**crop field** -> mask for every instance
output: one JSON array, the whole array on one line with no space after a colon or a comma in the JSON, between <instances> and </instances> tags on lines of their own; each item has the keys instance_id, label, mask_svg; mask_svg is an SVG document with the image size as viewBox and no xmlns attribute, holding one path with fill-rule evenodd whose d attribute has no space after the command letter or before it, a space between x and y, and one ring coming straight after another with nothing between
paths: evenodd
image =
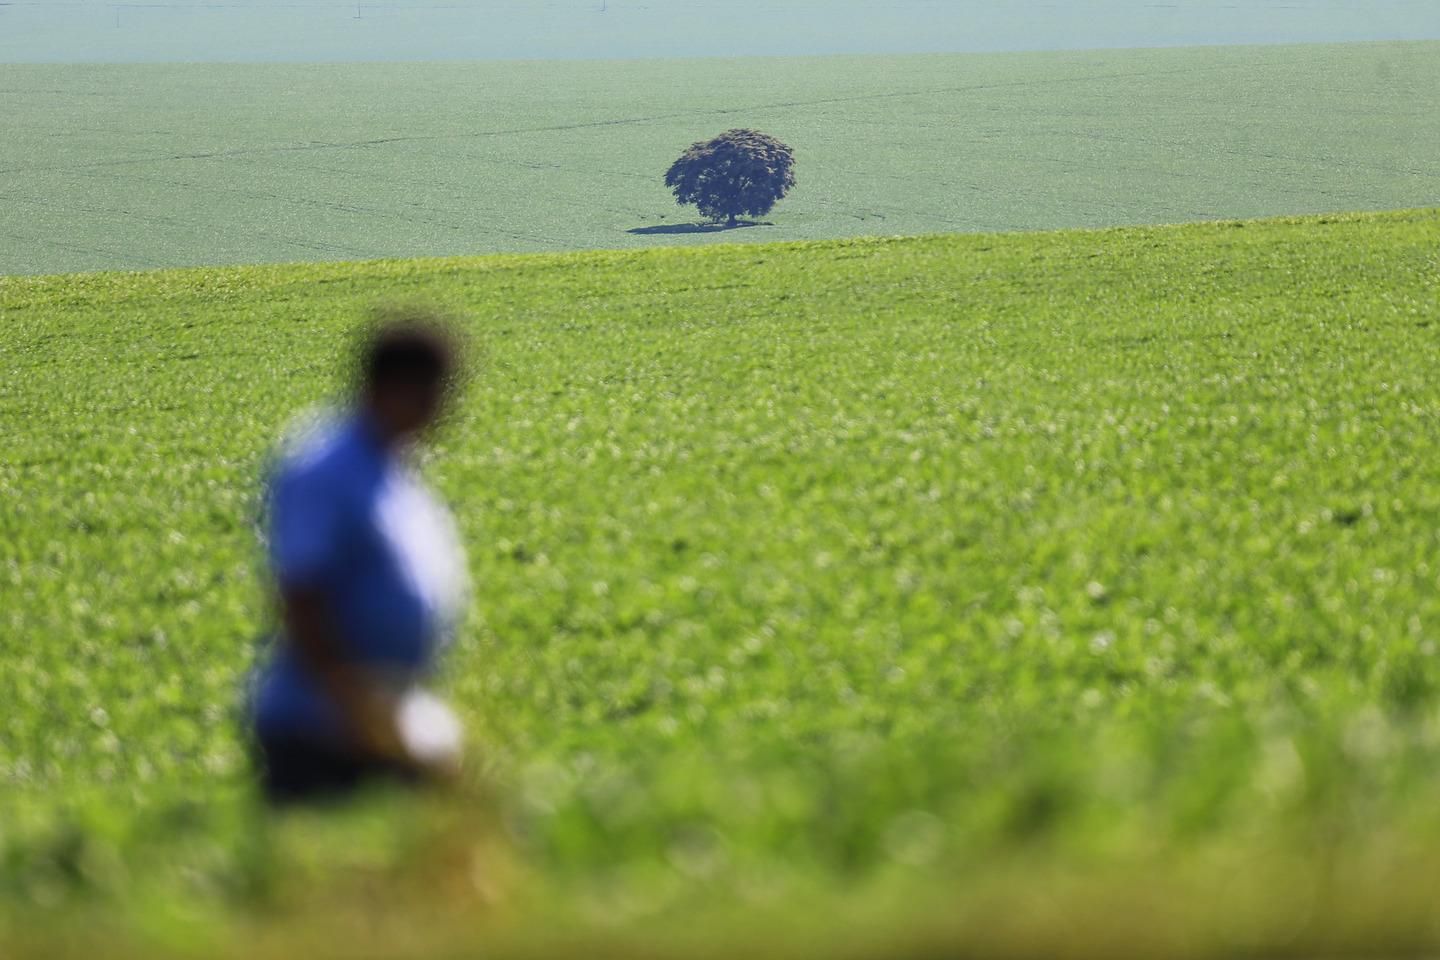
<instances>
[{"instance_id":1,"label":"crop field","mask_svg":"<svg viewBox=\"0 0 1440 960\"><path fill-rule=\"evenodd\" d=\"M1440 211L1175 227L0 279L0 842L0 952L178 951L240 956L351 951L359 935L378 953L445 957L488 942L491 955L535 956L562 941L657 957L830 950L841 956L1018 955L1378 955L1435 948L1433 868L1440 794L1440 489L1433 481L1440 400L1433 364L1440 328ZM372 302L417 296L463 312L478 368L428 467L467 537L478 594L446 682L474 737L466 798L381 802L334 821L258 822L233 713L266 616L251 523L265 451L292 414L332 392L353 325Z\"/></svg>"},{"instance_id":2,"label":"crop field","mask_svg":"<svg viewBox=\"0 0 1440 960\"><path fill-rule=\"evenodd\" d=\"M7 132L0 140L0 274L709 243L1087 227L1434 206L1440 197L1440 43L1413 43L1025 54L603 62L297 65L0 66ZM677 208L660 180L666 167L690 143L735 126L761 127L796 148L800 184L761 227L720 233L697 230L694 211Z\"/></svg>"}]
</instances>

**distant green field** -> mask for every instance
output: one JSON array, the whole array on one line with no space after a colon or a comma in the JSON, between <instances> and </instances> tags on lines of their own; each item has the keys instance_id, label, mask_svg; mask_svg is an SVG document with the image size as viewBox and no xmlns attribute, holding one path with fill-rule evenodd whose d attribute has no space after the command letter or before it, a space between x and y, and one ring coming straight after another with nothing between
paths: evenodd
<instances>
[{"instance_id":1,"label":"distant green field","mask_svg":"<svg viewBox=\"0 0 1440 960\"><path fill-rule=\"evenodd\" d=\"M1053 53L1049 54L615 62L315 65L0 66L7 128L0 142L0 274L217 264L817 238L1083 227L1435 205L1440 198L1440 43ZM686 233L694 213L675 207L660 181L666 166L690 143L733 126L760 126L796 147L800 185L763 227L723 235Z\"/></svg>"},{"instance_id":2,"label":"distant green field","mask_svg":"<svg viewBox=\"0 0 1440 960\"><path fill-rule=\"evenodd\" d=\"M0 705L0 953L49 952L124 928L129 942L253 957L296 922L318 956L346 952L361 934L379 952L447 957L435 944L506 942L666 937L684 957L815 950L843 955L1379 955L1436 948L1431 877L1440 797L1440 489L1433 480L1440 439L1440 211L1174 228L0 279ZM264 451L288 417L330 391L350 329L368 304L419 296L465 311L483 364L430 467L469 540L478 595L447 685L470 725L498 826L464 834L431 806L388 806L348 819L256 829L232 712L265 615L250 524ZM478 835L511 847L512 872L469 864ZM480 906L474 877L510 890L510 907Z\"/></svg>"}]
</instances>

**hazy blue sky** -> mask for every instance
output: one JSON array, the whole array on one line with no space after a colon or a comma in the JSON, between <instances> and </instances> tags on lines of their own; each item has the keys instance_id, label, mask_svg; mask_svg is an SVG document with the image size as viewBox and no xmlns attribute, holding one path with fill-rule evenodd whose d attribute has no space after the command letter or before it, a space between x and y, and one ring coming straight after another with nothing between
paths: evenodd
<instances>
[{"instance_id":1,"label":"hazy blue sky","mask_svg":"<svg viewBox=\"0 0 1440 960\"><path fill-rule=\"evenodd\" d=\"M1205 44L1314 42L1389 39L1440 39L1440 0L917 0L265 0L0 0L0 62L133 61L290 61L669 57L1074 49Z\"/></svg>"}]
</instances>

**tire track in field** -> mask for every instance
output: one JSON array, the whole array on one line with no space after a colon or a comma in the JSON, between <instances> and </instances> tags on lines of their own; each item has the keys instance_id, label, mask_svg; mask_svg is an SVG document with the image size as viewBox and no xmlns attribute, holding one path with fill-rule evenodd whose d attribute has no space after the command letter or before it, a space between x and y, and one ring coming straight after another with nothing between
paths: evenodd
<instances>
[{"instance_id":1,"label":"tire track in field","mask_svg":"<svg viewBox=\"0 0 1440 960\"><path fill-rule=\"evenodd\" d=\"M0 237L28 244L46 245L64 251L82 254L88 257L99 257L112 263L135 263L142 267L159 268L165 265L145 257L129 253L123 254L98 246L87 246L42 236L32 236L8 232L0 232ZM0 276L13 275L4 266L0 264ZM127 269L112 266L104 269Z\"/></svg>"},{"instance_id":2,"label":"tire track in field","mask_svg":"<svg viewBox=\"0 0 1440 960\"><path fill-rule=\"evenodd\" d=\"M381 207L349 208L356 210L364 210L381 220L405 223L432 223L458 230L474 229L474 221L459 223L444 218L455 213L454 208L441 208L410 200L398 200L401 205L439 218L408 216L403 211ZM369 187L378 182L395 187L397 196L403 196L403 191L416 183L415 177L398 177L374 171L353 171L342 167L291 164L289 168L318 171L334 179L338 175L352 179L360 179ZM573 240L536 233L520 232L508 224L501 230L485 231L483 235L499 235L543 245L564 248L573 245ZM422 182L428 187L442 187L450 189L460 199L483 202L490 197L476 192L474 183L427 177ZM503 209L473 210L473 218L487 217L498 223L507 212ZM577 209L596 209L592 206L551 196L546 202L560 202ZM343 206L335 201L314 201L293 197L293 202ZM292 198L279 194L263 194L291 203ZM251 158L240 158L240 162L261 162ZM202 184L198 189L209 190Z\"/></svg>"},{"instance_id":3,"label":"tire track in field","mask_svg":"<svg viewBox=\"0 0 1440 960\"><path fill-rule=\"evenodd\" d=\"M386 209L238 187L227 187L170 178L130 174L105 179L123 180L178 187L194 190L202 195L229 194L260 200L272 201L285 205L298 205L360 215L373 221L431 225L459 232L470 229L473 225L430 217L397 215L397 211ZM540 235L525 234L506 230L492 232L518 240L563 247L570 241ZM360 258L393 255L388 253L372 251L363 252L347 251L337 246L338 250L353 258ZM408 204L431 214L443 214L448 211L416 204ZM264 234L253 233L249 235L264 238ZM370 176L371 180L386 178Z\"/></svg>"},{"instance_id":4,"label":"tire track in field","mask_svg":"<svg viewBox=\"0 0 1440 960\"><path fill-rule=\"evenodd\" d=\"M1395 166L1357 159L1346 159L1332 155L1309 157L1302 157L1284 153L1259 150L1246 150L1222 146L1211 147L1191 141L1154 137L1123 137L1095 132L1078 131L1062 134L1053 129L1036 128L1034 132L1058 136L1064 135L1079 139L1126 144L1141 144L1169 148L1190 153L1203 149L1208 153L1248 160L1279 160L1309 166L1323 163L1353 170L1423 178L1435 178L1440 175L1440 169L1427 169Z\"/></svg>"},{"instance_id":5,"label":"tire track in field","mask_svg":"<svg viewBox=\"0 0 1440 960\"><path fill-rule=\"evenodd\" d=\"M979 195L990 196L1001 193L1010 198L1018 198L1032 202L1036 200L1067 202L1071 205L1097 207L1123 214L1127 220L1133 215L1130 208L1118 202L1101 197L1079 198L1056 190L1020 189L1013 186L998 187L969 182L939 179L929 175L929 171L906 174L878 172L869 169L862 171L865 178L872 180L887 180L902 183L910 183L918 176L924 176L926 183ZM867 204L868 209L897 211L906 215L946 222L963 223L968 222L983 229L989 227L993 221L965 221L934 214L927 209L920 209L900 204L872 203ZM1054 158L1029 156L1027 162L1053 162L1061 164L1072 170L1098 169L1103 170L1126 169L1149 173L1154 172L1153 168L1137 167L1124 168L1109 164L1087 164L1068 158ZM1002 229L1035 229L1034 224L1026 225L1005 223L998 226ZM1206 212L1182 211L1199 218L1210 218L1214 214ZM839 204L843 201L814 198L807 202ZM832 167L832 172L849 173L856 172L843 167ZM1212 176L1204 179L1220 182L1228 178Z\"/></svg>"},{"instance_id":6,"label":"tire track in field","mask_svg":"<svg viewBox=\"0 0 1440 960\"><path fill-rule=\"evenodd\" d=\"M931 208L920 210L901 206L872 204L863 208L838 200L826 198L813 198L792 200L793 209L803 210L808 206L812 208L837 208L840 213L863 223L875 220L887 222L892 218L911 217L928 224L942 224L963 228L962 232L1021 231L1038 229L1034 224L1020 224L999 220L955 216L937 213Z\"/></svg>"},{"instance_id":7,"label":"tire track in field","mask_svg":"<svg viewBox=\"0 0 1440 960\"><path fill-rule=\"evenodd\" d=\"M1204 153L1247 160L1279 160L1309 167L1323 163L1358 171L1421 178L1440 178L1440 163L1431 168L1399 166L1354 158L1344 158L1333 155L1299 156L1287 153L1216 145L1212 142L1152 136L1129 137L1090 130L1063 127L1027 125L1023 130L1008 131L1012 136L1017 133L1027 137L1086 140L1124 145L1143 145L1166 148L1189 155ZM884 121L847 120L847 125L872 127L883 130L893 129ZM1224 127L1226 121L1202 118L1213 127ZM1102 116L1095 119L1097 125L1109 125L1113 122ZM1074 119L1080 119L1079 115L1070 115Z\"/></svg>"},{"instance_id":8,"label":"tire track in field","mask_svg":"<svg viewBox=\"0 0 1440 960\"><path fill-rule=\"evenodd\" d=\"M345 166L290 163L286 169L313 171L332 176L340 175L352 179L358 178L368 182L376 181L403 186L421 182L428 186L446 187L460 191L462 195L474 196L475 183L427 176L419 180L412 176L402 177L387 175L370 169L356 170ZM495 166L516 166L528 169L553 169L561 172L591 174L602 178L635 179L660 183L660 178L652 174L642 174L626 171L603 170L588 166L568 166L554 163L530 161L514 158L490 156L466 156L467 161ZM566 202L570 205L589 210L599 209L622 216L630 216L634 211L586 203L582 204ZM242 158L241 162L257 163L261 161Z\"/></svg>"},{"instance_id":9,"label":"tire track in field","mask_svg":"<svg viewBox=\"0 0 1440 960\"><path fill-rule=\"evenodd\" d=\"M1409 171L1384 166L1345 162L1333 157L1305 158L1264 152L1227 149L1210 149L1204 144L1150 137L1132 138L1046 128L1038 131L1026 130L1025 134L1042 133L1057 139L1097 140L1125 145L1142 144L1167 148L1171 157L1188 161L1201 154L1230 156L1252 161L1263 159L1278 159L1300 165L1303 173L1312 173L1315 167L1325 165L1403 175ZM1249 186L1271 198L1304 201L1318 196L1331 198L1340 204L1353 203L1368 208L1390 203L1373 196L1341 192L1334 189L1289 187L1262 178L1239 179L1232 173L1186 171L1172 176L1190 182ZM1152 175L1159 173L1159 167L1101 161L1084 161L1071 156L1052 156L1028 154L1025 162L1054 164L1068 170L1106 173L1121 171ZM1128 206L1098 197L1075 201L1078 205L1098 206L1130 216L1132 212ZM1006 192L1016 196L1064 200L1064 194L1052 191L1019 191L1012 188ZM1178 216L1205 219L1234 215L1193 209L1177 211ZM907 181L907 177L899 174L864 171L872 179ZM959 184L972 192L984 192L978 185ZM844 167L834 167L837 172L853 172ZM1427 203L1423 198L1409 202Z\"/></svg>"},{"instance_id":10,"label":"tire track in field","mask_svg":"<svg viewBox=\"0 0 1440 960\"><path fill-rule=\"evenodd\" d=\"M949 189L987 196L1003 193L1006 197L1022 199L1034 206L1036 200L1070 206L1098 208L1122 215L1123 222L1130 222L1134 217L1133 209L1121 203L1101 197L1078 197L1056 190L987 187L978 183L938 179L927 174L924 181ZM901 204L865 203L865 209L890 211L924 220L965 225L979 229L1030 230L1037 229L1036 223L1018 224L1009 222L948 217L937 214L930 208L917 208ZM1064 158L1028 157L1028 161L1061 163L1071 170L1098 169L1102 170L1125 169L1109 165L1087 164ZM863 175L870 180L887 180L907 184L922 174L882 173L865 170ZM792 202L842 206L843 201L820 198L797 198ZM1180 211L1180 215L1203 219L1212 219L1216 215L1207 211ZM1150 174L1153 168L1129 168ZM843 167L834 167L833 172L852 172ZM1216 182L1225 181L1224 177L1206 177Z\"/></svg>"},{"instance_id":11,"label":"tire track in field","mask_svg":"<svg viewBox=\"0 0 1440 960\"><path fill-rule=\"evenodd\" d=\"M386 223L426 224L458 232L474 230L476 222L457 222L442 216L450 211L411 202L405 205L439 216L407 216L403 212L379 207L323 200L274 192L216 185L173 178L132 174L106 177L97 172L75 171L76 175L92 177L106 181L127 181L177 187L195 191L202 196L229 194L288 205L298 205L359 215L381 226ZM238 237L264 240L271 239L345 257L356 258L390 255L383 251L359 251L336 244L303 241L280 234L272 234L241 228L225 228ZM519 231L508 225L502 229L477 231L476 238L488 238L488 243L503 238L533 243L541 247L561 249L573 246L573 240ZM183 226L189 228L212 221L198 221L127 211L119 207L77 207L85 212L107 213L121 220L127 219L165 226ZM404 186L405 181L369 173L344 173L371 181L384 180ZM32 200L30 204L66 209L57 203ZM342 171L332 167L310 167L332 175ZM588 205L570 200L566 205L576 209L589 209ZM496 212L479 212L476 219L487 217L498 220ZM634 212L614 210L617 215L630 216ZM452 180L449 185L459 188ZM426 180L431 185L438 181Z\"/></svg>"},{"instance_id":12,"label":"tire track in field","mask_svg":"<svg viewBox=\"0 0 1440 960\"><path fill-rule=\"evenodd\" d=\"M370 170L354 170L341 166L322 166L310 164L290 164L289 169L317 171L332 178L342 177L362 180L369 186L381 182L401 190L413 186L416 178L391 176ZM546 200L547 207L561 206L578 211L593 211L599 209L628 220L643 215L642 211L600 205L584 200L570 199L551 194ZM427 177L422 181L427 188L446 188L462 199L483 201L489 198L477 191L474 182ZM501 230L487 231L491 235L501 235L529 241L551 248L568 249L575 245L574 239L516 232L510 225ZM506 158L477 157L469 159L497 165L533 166L525 161L513 161ZM400 201L406 206L441 214L452 212L411 201ZM417 219L395 216L395 212L378 209L375 211L389 219L404 222L421 222ZM602 176L630 177L651 180L649 175L600 171ZM477 214L499 218L507 216L504 208ZM542 166L595 174L592 168L568 168L546 164ZM242 158L240 162L261 162L250 158Z\"/></svg>"},{"instance_id":13,"label":"tire track in field","mask_svg":"<svg viewBox=\"0 0 1440 960\"><path fill-rule=\"evenodd\" d=\"M1219 184L1235 184L1257 188L1269 199L1291 198L1303 200L1318 196L1332 198L1341 203L1355 203L1368 207L1384 202L1373 197L1341 192L1334 189L1313 186L1293 187L1278 185L1272 181L1254 178L1242 179L1229 174L1188 172L1171 174L1171 179ZM1049 156L1037 154L1028 158L1034 162L1053 164L1068 169L1106 173L1118 171L1145 174L1156 174L1159 168L1122 164L1099 160L1091 162L1079 161L1070 156ZM1212 213L1202 213L1196 215L1208 219L1219 215ZM1306 164L1312 167L1323 162L1317 159Z\"/></svg>"},{"instance_id":14,"label":"tire track in field","mask_svg":"<svg viewBox=\"0 0 1440 960\"><path fill-rule=\"evenodd\" d=\"M597 129L712 116L725 116L779 110L995 90L1041 87L1119 79L1150 79L1231 71L1257 67L1253 64L1211 66L1177 70L1110 73L997 82L838 97L785 101L741 107L683 111L643 116L461 133L400 136L341 142L320 141L269 147L244 147L232 149L97 161L65 167L45 166L25 166L0 168L0 175L67 170L94 169L179 160L196 160L315 151L361 149L405 143L439 142Z\"/></svg>"}]
</instances>

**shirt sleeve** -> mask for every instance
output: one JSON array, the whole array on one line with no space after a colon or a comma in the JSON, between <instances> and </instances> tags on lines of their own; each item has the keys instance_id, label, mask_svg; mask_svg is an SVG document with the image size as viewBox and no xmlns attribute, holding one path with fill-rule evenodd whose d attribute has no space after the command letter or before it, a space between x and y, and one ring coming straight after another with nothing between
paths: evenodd
<instances>
[{"instance_id":1,"label":"shirt sleeve","mask_svg":"<svg viewBox=\"0 0 1440 960\"><path fill-rule=\"evenodd\" d=\"M345 512L346 499L342 492L319 471L284 472L272 486L269 528L269 555L274 575L281 586L312 586L329 581L344 555L344 543L348 528Z\"/></svg>"}]
</instances>

